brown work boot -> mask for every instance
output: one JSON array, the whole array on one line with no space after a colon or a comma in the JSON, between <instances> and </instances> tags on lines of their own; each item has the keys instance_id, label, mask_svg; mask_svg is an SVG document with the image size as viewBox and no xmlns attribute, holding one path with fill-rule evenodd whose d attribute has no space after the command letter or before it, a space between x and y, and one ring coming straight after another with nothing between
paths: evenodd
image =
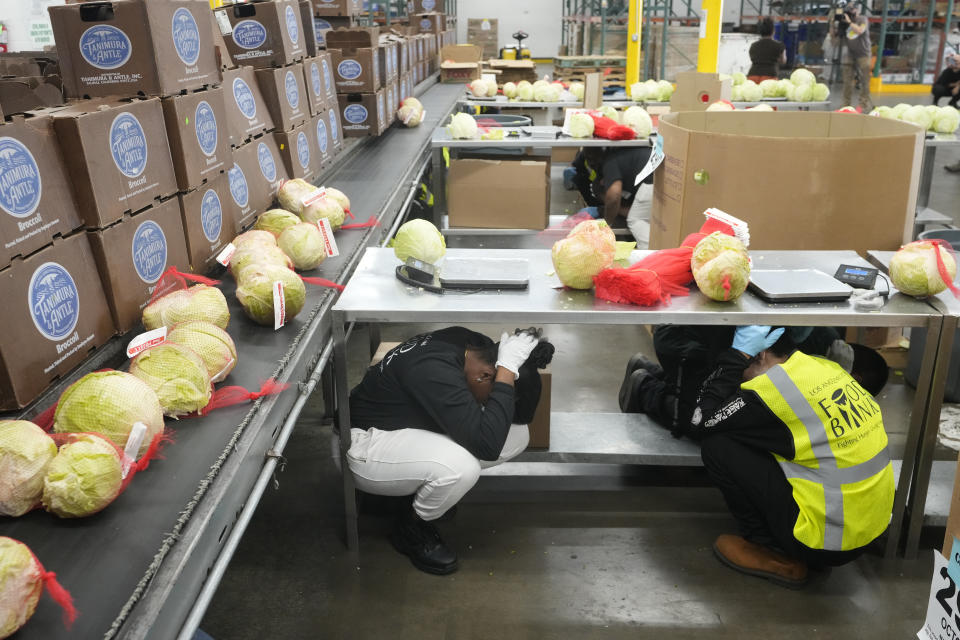
<instances>
[{"instance_id":1,"label":"brown work boot","mask_svg":"<svg viewBox=\"0 0 960 640\"><path fill-rule=\"evenodd\" d=\"M736 571L769 580L781 586L796 589L802 587L807 581L808 569L806 564L765 547L748 541L741 536L726 534L718 537L713 546L714 553L720 561Z\"/></svg>"}]
</instances>

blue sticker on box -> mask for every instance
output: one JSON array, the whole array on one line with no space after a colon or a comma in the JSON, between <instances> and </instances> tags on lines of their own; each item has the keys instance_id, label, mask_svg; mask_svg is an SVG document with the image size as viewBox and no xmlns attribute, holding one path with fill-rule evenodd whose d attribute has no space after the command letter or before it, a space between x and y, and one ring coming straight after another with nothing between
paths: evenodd
<instances>
[{"instance_id":1,"label":"blue sticker on box","mask_svg":"<svg viewBox=\"0 0 960 640\"><path fill-rule=\"evenodd\" d=\"M255 118L256 114L256 101L249 86L242 78L236 77L233 82L233 93L237 106L241 112L246 118L251 119Z\"/></svg>"},{"instance_id":2,"label":"blue sticker on box","mask_svg":"<svg viewBox=\"0 0 960 640\"><path fill-rule=\"evenodd\" d=\"M205 101L201 101L196 107L194 120L196 137L201 150L205 155L210 156L215 152L218 140L218 128L214 112L211 106Z\"/></svg>"},{"instance_id":3,"label":"blue sticker on box","mask_svg":"<svg viewBox=\"0 0 960 640\"><path fill-rule=\"evenodd\" d=\"M219 238L222 227L222 207L220 199L217 193L212 189L208 189L201 200L200 213L202 229L205 236L209 242L216 242Z\"/></svg>"},{"instance_id":4,"label":"blue sticker on box","mask_svg":"<svg viewBox=\"0 0 960 640\"><path fill-rule=\"evenodd\" d=\"M263 45L267 39L267 31L261 23L254 20L243 20L235 25L233 29L232 36L235 43L240 47L248 50L255 49Z\"/></svg>"},{"instance_id":5,"label":"blue sticker on box","mask_svg":"<svg viewBox=\"0 0 960 640\"><path fill-rule=\"evenodd\" d=\"M138 119L129 112L123 112L115 118L110 128L109 145L114 162L123 175L132 178L137 177L142 174L146 167L148 155L148 146L144 131Z\"/></svg>"},{"instance_id":6,"label":"blue sticker on box","mask_svg":"<svg viewBox=\"0 0 960 640\"><path fill-rule=\"evenodd\" d=\"M335 109L331 109L329 113L330 125L330 133L331 139L335 142L339 139L339 132L337 118Z\"/></svg>"},{"instance_id":7,"label":"blue sticker on box","mask_svg":"<svg viewBox=\"0 0 960 640\"><path fill-rule=\"evenodd\" d=\"M292 71L287 71L284 80L284 87L286 99L289 105L293 109L297 109L299 104L299 86L296 78Z\"/></svg>"},{"instance_id":8,"label":"blue sticker on box","mask_svg":"<svg viewBox=\"0 0 960 640\"><path fill-rule=\"evenodd\" d=\"M318 118L316 126L316 135L319 148L322 154L326 154L328 145L327 128L323 118Z\"/></svg>"},{"instance_id":9,"label":"blue sticker on box","mask_svg":"<svg viewBox=\"0 0 960 640\"><path fill-rule=\"evenodd\" d=\"M111 70L123 66L130 58L132 54L132 45L130 40L124 32L118 28L108 24L100 24L88 28L81 36L79 40L79 47L81 55L90 65L103 70Z\"/></svg>"},{"instance_id":10,"label":"blue sticker on box","mask_svg":"<svg viewBox=\"0 0 960 640\"><path fill-rule=\"evenodd\" d=\"M176 52L179 58L188 66L195 64L199 58L200 48L200 33L197 23L192 14L188 9L181 7L174 12L172 19L171 34Z\"/></svg>"},{"instance_id":11,"label":"blue sticker on box","mask_svg":"<svg viewBox=\"0 0 960 640\"><path fill-rule=\"evenodd\" d=\"M315 97L321 97L323 88L319 68L315 62L310 64L311 85L312 91Z\"/></svg>"},{"instance_id":12,"label":"blue sticker on box","mask_svg":"<svg viewBox=\"0 0 960 640\"><path fill-rule=\"evenodd\" d=\"M301 131L297 137L297 153L299 162L302 168L306 169L310 161L310 154L308 138L305 133Z\"/></svg>"},{"instance_id":13,"label":"blue sticker on box","mask_svg":"<svg viewBox=\"0 0 960 640\"><path fill-rule=\"evenodd\" d=\"M236 163L228 172L229 186L232 197L236 204L242 208L247 206L249 195L248 185L244 174L238 165Z\"/></svg>"},{"instance_id":14,"label":"blue sticker on box","mask_svg":"<svg viewBox=\"0 0 960 640\"><path fill-rule=\"evenodd\" d=\"M359 104L350 104L344 110L344 117L346 121L355 124L359 124L366 121L368 117L368 112L366 108Z\"/></svg>"},{"instance_id":15,"label":"blue sticker on box","mask_svg":"<svg viewBox=\"0 0 960 640\"><path fill-rule=\"evenodd\" d=\"M362 67L357 61L350 59L341 61L337 68L338 74L344 79L349 80L353 80L359 77L362 72Z\"/></svg>"},{"instance_id":16,"label":"blue sticker on box","mask_svg":"<svg viewBox=\"0 0 960 640\"><path fill-rule=\"evenodd\" d=\"M432 23L430 19L425 18L420 21L420 26L422 31L430 31L432 27Z\"/></svg>"},{"instance_id":17,"label":"blue sticker on box","mask_svg":"<svg viewBox=\"0 0 960 640\"><path fill-rule=\"evenodd\" d=\"M425 12L431 12L435 9L436 5L435 0L422 0L421 6Z\"/></svg>"},{"instance_id":18,"label":"blue sticker on box","mask_svg":"<svg viewBox=\"0 0 960 640\"><path fill-rule=\"evenodd\" d=\"M258 161L260 168L262 174L267 181L272 182L276 179L276 164L271 152L265 143L260 142L257 149Z\"/></svg>"},{"instance_id":19,"label":"blue sticker on box","mask_svg":"<svg viewBox=\"0 0 960 640\"><path fill-rule=\"evenodd\" d=\"M165 236L159 225L153 221L145 221L139 226L134 234L131 248L134 267L139 277L146 283L153 283L159 279L166 267L167 255L167 245Z\"/></svg>"},{"instance_id":20,"label":"blue sticker on box","mask_svg":"<svg viewBox=\"0 0 960 640\"><path fill-rule=\"evenodd\" d=\"M328 94L333 93L333 84L331 72L326 58L321 60L323 72L325 87Z\"/></svg>"},{"instance_id":21,"label":"blue sticker on box","mask_svg":"<svg viewBox=\"0 0 960 640\"><path fill-rule=\"evenodd\" d=\"M53 341L58 341L68 336L74 329L79 318L79 292L71 274L60 264L53 262L47 262L38 267L32 275L28 288L28 302L33 322L39 332L46 338Z\"/></svg>"},{"instance_id":22,"label":"blue sticker on box","mask_svg":"<svg viewBox=\"0 0 960 640\"><path fill-rule=\"evenodd\" d=\"M285 19L287 32L293 45L297 45L299 41L300 31L296 14L291 6L287 4L285 11Z\"/></svg>"},{"instance_id":23,"label":"blue sticker on box","mask_svg":"<svg viewBox=\"0 0 960 640\"><path fill-rule=\"evenodd\" d=\"M325 46L325 36L324 31L332 29L332 25L327 21L319 18L314 18L313 23L318 45Z\"/></svg>"},{"instance_id":24,"label":"blue sticker on box","mask_svg":"<svg viewBox=\"0 0 960 640\"><path fill-rule=\"evenodd\" d=\"M18 140L10 137L0 137L0 207L10 215L20 218L32 215L39 204L42 192L42 181L37 162L29 149Z\"/></svg>"}]
</instances>

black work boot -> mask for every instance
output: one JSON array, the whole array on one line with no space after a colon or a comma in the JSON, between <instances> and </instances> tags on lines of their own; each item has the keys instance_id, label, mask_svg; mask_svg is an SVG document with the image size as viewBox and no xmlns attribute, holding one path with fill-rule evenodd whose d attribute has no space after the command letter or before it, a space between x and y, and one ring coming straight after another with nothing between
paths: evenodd
<instances>
[{"instance_id":1,"label":"black work boot","mask_svg":"<svg viewBox=\"0 0 960 640\"><path fill-rule=\"evenodd\" d=\"M626 408L630 404L631 384L631 378L634 373L639 370L644 370L649 372L656 378L662 378L664 372L661 366L641 353L637 353L628 360L624 377L619 393L619 405L622 412L636 412Z\"/></svg>"},{"instance_id":2,"label":"black work boot","mask_svg":"<svg viewBox=\"0 0 960 640\"><path fill-rule=\"evenodd\" d=\"M397 551L409 557L413 565L422 571L437 575L447 575L457 570L459 565L456 553L443 542L437 529L431 522L423 521L412 509L398 518L395 528L390 537L391 542Z\"/></svg>"},{"instance_id":3,"label":"black work boot","mask_svg":"<svg viewBox=\"0 0 960 640\"><path fill-rule=\"evenodd\" d=\"M632 371L628 371L621 386L619 394L619 405L623 413L635 413L642 412L639 392L640 388L645 381L652 379L657 379L657 375L645 367L637 367Z\"/></svg>"}]
</instances>

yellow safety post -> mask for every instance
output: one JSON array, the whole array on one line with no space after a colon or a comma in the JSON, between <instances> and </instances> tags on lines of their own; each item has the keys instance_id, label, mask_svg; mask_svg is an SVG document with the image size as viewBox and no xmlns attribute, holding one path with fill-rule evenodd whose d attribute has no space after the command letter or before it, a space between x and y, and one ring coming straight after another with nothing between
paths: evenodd
<instances>
[{"instance_id":1,"label":"yellow safety post","mask_svg":"<svg viewBox=\"0 0 960 640\"><path fill-rule=\"evenodd\" d=\"M631 86L640 81L640 66L643 7L643 0L630 0L628 4L628 36L626 52L627 56L626 76L625 85L626 92L629 98Z\"/></svg>"},{"instance_id":2,"label":"yellow safety post","mask_svg":"<svg viewBox=\"0 0 960 640\"><path fill-rule=\"evenodd\" d=\"M723 0L702 0L699 39L697 71L704 73L717 73L723 6Z\"/></svg>"}]
</instances>

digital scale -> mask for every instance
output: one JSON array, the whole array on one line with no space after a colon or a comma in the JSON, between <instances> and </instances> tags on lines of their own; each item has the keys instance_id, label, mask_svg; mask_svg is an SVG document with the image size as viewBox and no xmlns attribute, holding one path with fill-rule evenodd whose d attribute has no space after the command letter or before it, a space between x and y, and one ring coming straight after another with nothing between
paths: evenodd
<instances>
[{"instance_id":1,"label":"digital scale","mask_svg":"<svg viewBox=\"0 0 960 640\"><path fill-rule=\"evenodd\" d=\"M873 289L878 273L877 269L855 265L841 264L833 276L817 269L755 269L751 271L749 289L763 299L773 302L812 302L843 301L850 298L855 288ZM877 292L884 296L889 292Z\"/></svg>"},{"instance_id":2,"label":"digital scale","mask_svg":"<svg viewBox=\"0 0 960 640\"><path fill-rule=\"evenodd\" d=\"M448 258L439 266L409 257L405 263L396 267L396 278L404 283L437 293L442 293L446 290L525 290L529 284L529 265L528 260L483 258L466 259Z\"/></svg>"}]
</instances>

